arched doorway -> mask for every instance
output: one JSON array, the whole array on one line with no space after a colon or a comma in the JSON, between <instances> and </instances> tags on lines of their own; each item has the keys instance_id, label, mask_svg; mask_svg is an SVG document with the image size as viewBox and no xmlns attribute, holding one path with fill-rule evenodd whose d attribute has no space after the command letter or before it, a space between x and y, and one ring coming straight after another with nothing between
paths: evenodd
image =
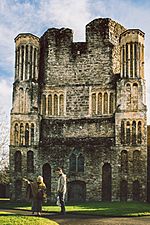
<instances>
[{"instance_id":1,"label":"arched doorway","mask_svg":"<svg viewBox=\"0 0 150 225\"><path fill-rule=\"evenodd\" d=\"M46 183L47 191L47 195L50 196L51 190L51 168L49 164L47 163L43 165L42 170L43 178L45 185Z\"/></svg>"},{"instance_id":2,"label":"arched doorway","mask_svg":"<svg viewBox=\"0 0 150 225\"><path fill-rule=\"evenodd\" d=\"M17 200L21 200L22 194L22 181L18 179L18 180L15 181L15 199Z\"/></svg>"},{"instance_id":3,"label":"arched doorway","mask_svg":"<svg viewBox=\"0 0 150 225\"><path fill-rule=\"evenodd\" d=\"M138 180L135 180L133 183L133 201L139 201L140 199L140 184Z\"/></svg>"},{"instance_id":4,"label":"arched doorway","mask_svg":"<svg viewBox=\"0 0 150 225\"><path fill-rule=\"evenodd\" d=\"M0 184L0 198L5 198L6 196L6 185L4 184Z\"/></svg>"},{"instance_id":5,"label":"arched doorway","mask_svg":"<svg viewBox=\"0 0 150 225\"><path fill-rule=\"evenodd\" d=\"M120 201L127 201L128 191L128 184L126 180L121 180L120 185Z\"/></svg>"},{"instance_id":6,"label":"arched doorway","mask_svg":"<svg viewBox=\"0 0 150 225\"><path fill-rule=\"evenodd\" d=\"M111 201L111 165L109 163L105 163L102 168L102 201Z\"/></svg>"},{"instance_id":7,"label":"arched doorway","mask_svg":"<svg viewBox=\"0 0 150 225\"><path fill-rule=\"evenodd\" d=\"M80 180L76 181L73 181L68 183L68 201L77 202L84 202L86 199L86 185L84 181L79 181Z\"/></svg>"}]
</instances>

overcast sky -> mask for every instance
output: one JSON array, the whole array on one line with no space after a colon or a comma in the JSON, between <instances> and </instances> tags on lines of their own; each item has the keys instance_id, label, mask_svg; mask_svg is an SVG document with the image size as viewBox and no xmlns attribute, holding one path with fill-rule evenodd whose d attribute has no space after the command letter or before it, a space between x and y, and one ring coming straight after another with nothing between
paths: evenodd
<instances>
[{"instance_id":1,"label":"overcast sky","mask_svg":"<svg viewBox=\"0 0 150 225\"><path fill-rule=\"evenodd\" d=\"M40 37L48 28L55 27L59 28L66 27L73 29L74 33L74 41L85 41L85 27L92 19L103 17L110 18L120 23L127 28L138 28L145 32L145 76L147 88L146 92L147 94L148 116L148 122L150 125L150 77L149 73L150 69L150 0L75 0L4 0L0 0L0 107L4 109L9 114L11 106L12 85L14 78L14 54L15 50L14 39L19 33L25 32L34 34Z\"/></svg>"}]
</instances>

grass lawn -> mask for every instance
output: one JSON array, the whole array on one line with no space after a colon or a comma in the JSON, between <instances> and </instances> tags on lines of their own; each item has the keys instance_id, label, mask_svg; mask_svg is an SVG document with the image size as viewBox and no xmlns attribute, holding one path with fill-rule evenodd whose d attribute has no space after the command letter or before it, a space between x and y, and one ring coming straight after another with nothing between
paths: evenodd
<instances>
[{"instance_id":1,"label":"grass lawn","mask_svg":"<svg viewBox=\"0 0 150 225\"><path fill-rule=\"evenodd\" d=\"M148 203L134 202L85 202L87 203L77 204L66 204L66 211L70 213L78 213L95 215L106 216L150 216L150 204ZM0 201L0 208L9 208L27 210L31 210L31 207L29 203L12 203L8 201ZM52 212L58 212L60 211L60 207L53 205L45 204L43 207L43 211Z\"/></svg>"},{"instance_id":2,"label":"grass lawn","mask_svg":"<svg viewBox=\"0 0 150 225\"><path fill-rule=\"evenodd\" d=\"M31 216L27 216L13 215L7 214L6 216L4 215L5 216L0 216L0 224L5 225L30 225L28 224L37 225L58 225L57 223L48 219L44 218L37 217Z\"/></svg>"}]
</instances>

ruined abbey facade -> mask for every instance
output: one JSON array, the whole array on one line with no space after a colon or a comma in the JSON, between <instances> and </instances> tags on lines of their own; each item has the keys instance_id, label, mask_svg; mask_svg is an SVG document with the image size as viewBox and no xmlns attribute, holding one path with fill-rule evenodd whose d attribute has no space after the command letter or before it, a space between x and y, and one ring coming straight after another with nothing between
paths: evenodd
<instances>
[{"instance_id":1,"label":"ruined abbey facade","mask_svg":"<svg viewBox=\"0 0 150 225\"><path fill-rule=\"evenodd\" d=\"M145 96L144 63L144 33L138 29L127 29L107 17L94 20L86 25L86 42L73 42L73 33L71 29L65 28L60 29L54 28L48 29L40 38L30 33L21 33L15 39L16 46L15 77L13 88L13 98L11 114L10 166L11 172L11 199L25 199L25 185L21 178L35 179L37 175L42 175L47 186L47 192L50 200L54 202L56 194L57 176L54 169L58 166L62 167L67 176L67 201L130 201L134 200L145 201L147 185L147 124Z\"/></svg>"}]
</instances>

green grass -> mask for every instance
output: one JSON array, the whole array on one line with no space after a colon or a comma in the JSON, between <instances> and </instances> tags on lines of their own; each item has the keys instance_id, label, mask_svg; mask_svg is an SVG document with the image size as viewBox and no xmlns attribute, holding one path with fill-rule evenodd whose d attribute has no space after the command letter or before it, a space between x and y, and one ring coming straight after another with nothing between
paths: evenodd
<instances>
[{"instance_id":1,"label":"green grass","mask_svg":"<svg viewBox=\"0 0 150 225\"><path fill-rule=\"evenodd\" d=\"M76 213L105 216L150 216L150 205L149 203L135 202L85 202L87 203L77 204L67 204L66 207L66 211L69 213ZM23 203L12 203L8 201L1 203L1 200L0 203L0 208L10 208L14 209L31 210L31 204ZM53 205L52 205L47 204L43 205L43 211L50 212L58 212L60 211L60 207Z\"/></svg>"},{"instance_id":2,"label":"green grass","mask_svg":"<svg viewBox=\"0 0 150 225\"><path fill-rule=\"evenodd\" d=\"M0 216L0 224L5 225L30 225L28 224L37 225L58 225L57 223L48 219L44 218L36 217L32 216L28 216L12 215L8 215L6 216Z\"/></svg>"}]
</instances>

